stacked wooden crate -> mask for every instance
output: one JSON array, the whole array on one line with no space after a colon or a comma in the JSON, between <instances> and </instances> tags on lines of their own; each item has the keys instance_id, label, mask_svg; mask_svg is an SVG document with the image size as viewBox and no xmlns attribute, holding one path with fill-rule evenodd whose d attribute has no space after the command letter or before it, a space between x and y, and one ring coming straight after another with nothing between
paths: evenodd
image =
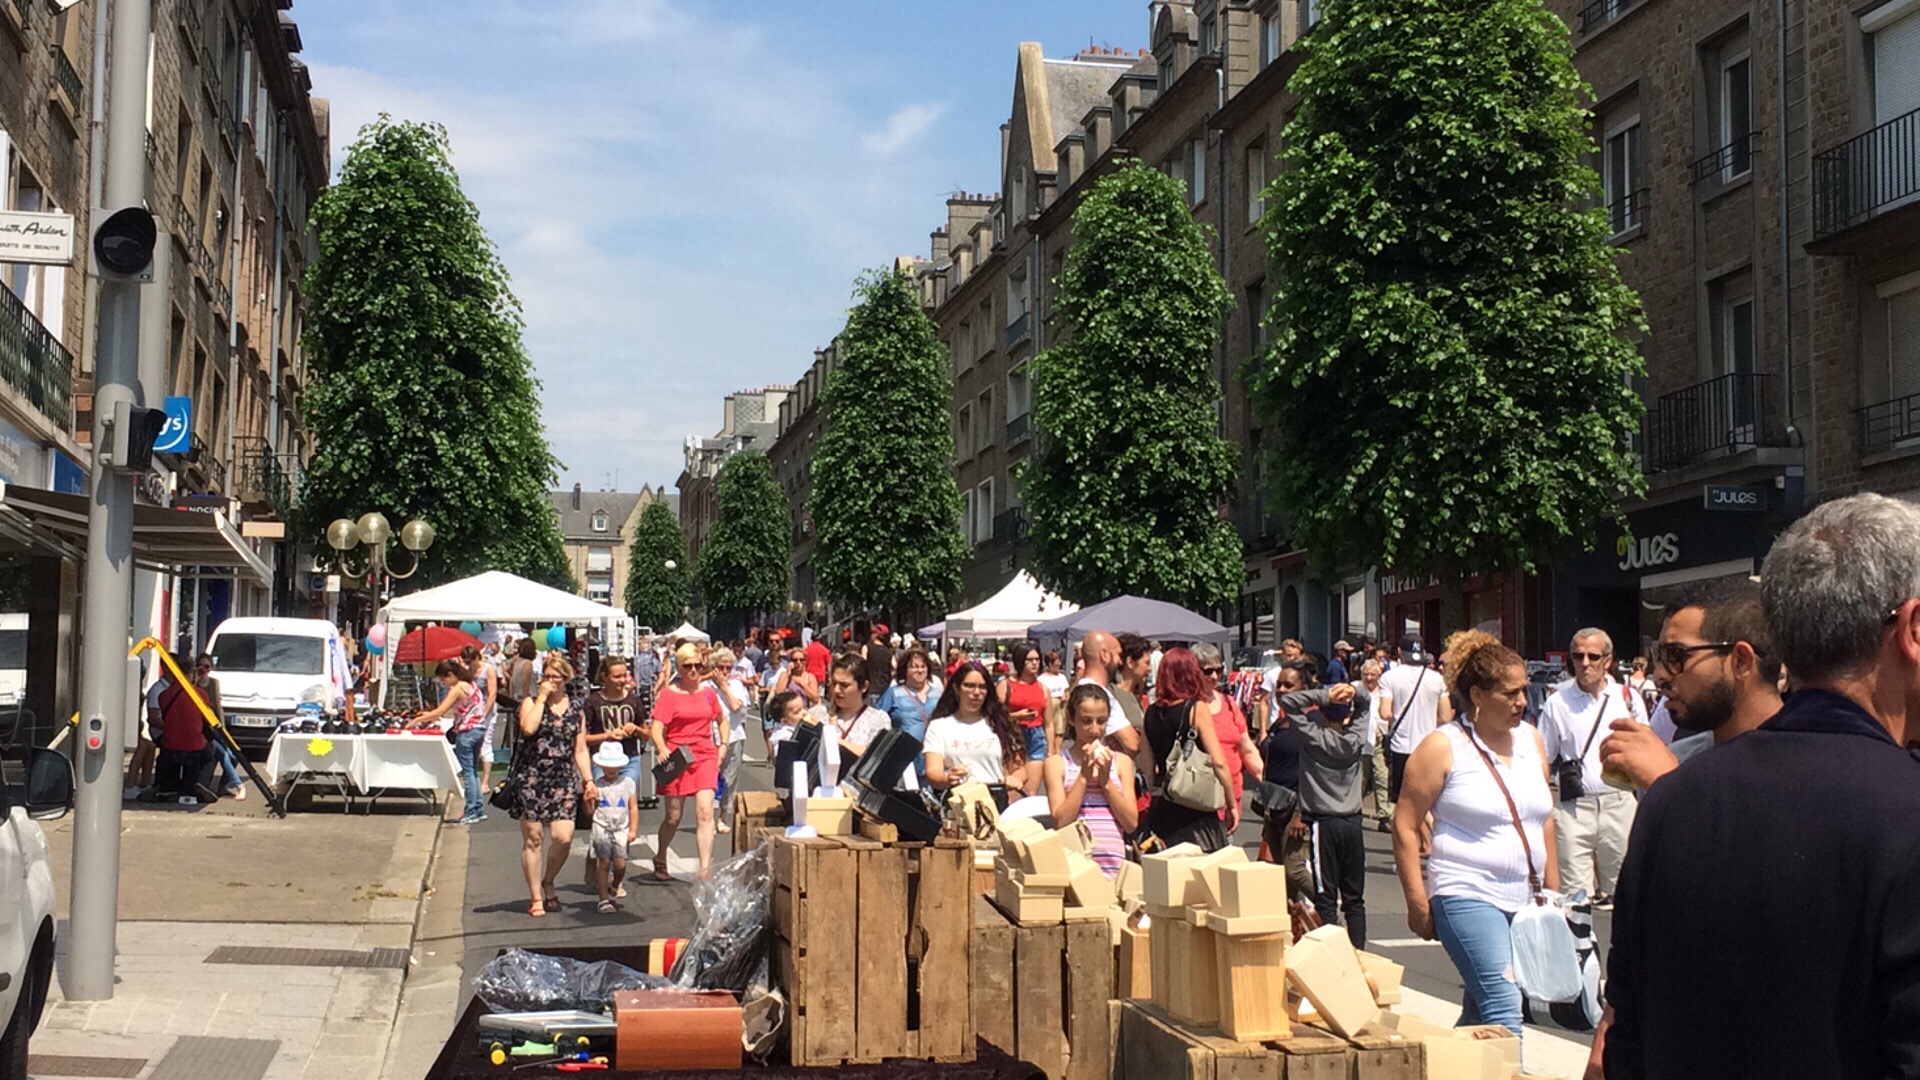
<instances>
[{"instance_id":1,"label":"stacked wooden crate","mask_svg":"<svg viewBox=\"0 0 1920 1080\"><path fill-rule=\"evenodd\" d=\"M795 1066L834 1066L897 1059L973 1061L975 1044L970 1000L970 959L972 850L965 842L886 843L859 836L802 839L774 838L771 854L773 876L774 974L790 1005L789 1060Z\"/></svg>"},{"instance_id":2,"label":"stacked wooden crate","mask_svg":"<svg viewBox=\"0 0 1920 1080\"><path fill-rule=\"evenodd\" d=\"M1105 918L1020 925L993 903L983 896L976 901L972 943L972 1001L975 1028L982 1039L1044 1070L1051 1080L1106 1080L1110 1075L1110 1004L1113 994L1114 956L1109 925Z\"/></svg>"}]
</instances>

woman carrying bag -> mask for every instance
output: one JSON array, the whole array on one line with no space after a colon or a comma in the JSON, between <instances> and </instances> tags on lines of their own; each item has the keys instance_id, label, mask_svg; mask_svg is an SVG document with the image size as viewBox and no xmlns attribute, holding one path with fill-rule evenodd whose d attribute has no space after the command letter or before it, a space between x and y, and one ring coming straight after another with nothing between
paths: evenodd
<instances>
[{"instance_id":1,"label":"woman carrying bag","mask_svg":"<svg viewBox=\"0 0 1920 1080\"><path fill-rule=\"evenodd\" d=\"M1141 765L1153 797L1145 818L1146 831L1167 847L1190 841L1209 853L1221 849L1240 822L1239 803L1229 798L1232 787L1230 767L1220 745L1207 702L1214 692L1192 651L1176 647L1163 655L1153 704L1146 710Z\"/></svg>"},{"instance_id":2,"label":"woman carrying bag","mask_svg":"<svg viewBox=\"0 0 1920 1080\"><path fill-rule=\"evenodd\" d=\"M1463 631L1449 641L1445 659L1448 689L1465 698L1465 718L1429 733L1411 754L1394 812L1393 843L1397 871L1406 896L1409 928L1421 938L1441 941L1463 980L1466 994L1459 1025L1499 1024L1519 1035L1522 1030L1521 987L1515 983L1512 924L1516 915L1559 886L1546 748L1537 730L1523 722L1528 677L1522 658L1482 631ZM1433 820L1430 859L1421 867L1419 829L1430 812Z\"/></svg>"}]
</instances>

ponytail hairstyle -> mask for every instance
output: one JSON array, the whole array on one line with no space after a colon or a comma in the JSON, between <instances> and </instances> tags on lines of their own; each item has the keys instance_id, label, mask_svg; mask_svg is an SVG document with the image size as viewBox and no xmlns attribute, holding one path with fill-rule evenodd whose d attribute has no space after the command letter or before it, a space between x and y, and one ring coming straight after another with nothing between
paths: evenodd
<instances>
[{"instance_id":1,"label":"ponytail hairstyle","mask_svg":"<svg viewBox=\"0 0 1920 1080\"><path fill-rule=\"evenodd\" d=\"M469 668L458 660L454 659L448 659L438 662L435 671L435 678L451 675L461 682L472 683L475 679Z\"/></svg>"},{"instance_id":2,"label":"ponytail hairstyle","mask_svg":"<svg viewBox=\"0 0 1920 1080\"><path fill-rule=\"evenodd\" d=\"M1451 635L1446 641L1442 659L1445 681L1449 691L1466 697L1469 702L1473 691L1498 685L1509 667L1525 663L1519 655L1488 633L1478 630L1463 630Z\"/></svg>"}]
</instances>

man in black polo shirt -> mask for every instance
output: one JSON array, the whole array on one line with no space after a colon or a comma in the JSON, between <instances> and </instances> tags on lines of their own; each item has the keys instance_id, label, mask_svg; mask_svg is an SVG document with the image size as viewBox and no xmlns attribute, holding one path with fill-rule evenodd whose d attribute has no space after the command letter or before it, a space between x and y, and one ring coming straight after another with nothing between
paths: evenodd
<instances>
[{"instance_id":1,"label":"man in black polo shirt","mask_svg":"<svg viewBox=\"0 0 1920 1080\"><path fill-rule=\"evenodd\" d=\"M1920 506L1866 493L1820 506L1784 533L1765 560L1762 589L1768 633L1795 686L1781 711L1759 727L1697 756L1650 787L1634 824L1617 897L1607 995L1614 1014L1603 1054L1609 1080L1748 1080L1763 1077L1815 1080L1920 1076L1920 763L1905 746L1920 736Z\"/></svg>"}]
</instances>

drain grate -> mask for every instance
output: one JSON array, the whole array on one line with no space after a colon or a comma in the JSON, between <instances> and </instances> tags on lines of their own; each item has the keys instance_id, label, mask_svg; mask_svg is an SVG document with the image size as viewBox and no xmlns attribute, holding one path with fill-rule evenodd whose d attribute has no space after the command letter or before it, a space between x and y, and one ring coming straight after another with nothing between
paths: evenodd
<instances>
[{"instance_id":1,"label":"drain grate","mask_svg":"<svg viewBox=\"0 0 1920 1080\"><path fill-rule=\"evenodd\" d=\"M151 1074L150 1080L262 1080L276 1055L280 1044L278 1040L265 1040L205 1037L179 1037Z\"/></svg>"},{"instance_id":2,"label":"drain grate","mask_svg":"<svg viewBox=\"0 0 1920 1080\"><path fill-rule=\"evenodd\" d=\"M405 969L409 952L402 948L383 948L367 950L315 949L243 946L220 946L206 958L205 963L256 966L334 967L383 969L388 968Z\"/></svg>"},{"instance_id":3,"label":"drain grate","mask_svg":"<svg viewBox=\"0 0 1920 1080\"><path fill-rule=\"evenodd\" d=\"M30 1054L28 1061L28 1071L32 1076L106 1078L135 1078L146 1065L146 1059L50 1054Z\"/></svg>"}]
</instances>

